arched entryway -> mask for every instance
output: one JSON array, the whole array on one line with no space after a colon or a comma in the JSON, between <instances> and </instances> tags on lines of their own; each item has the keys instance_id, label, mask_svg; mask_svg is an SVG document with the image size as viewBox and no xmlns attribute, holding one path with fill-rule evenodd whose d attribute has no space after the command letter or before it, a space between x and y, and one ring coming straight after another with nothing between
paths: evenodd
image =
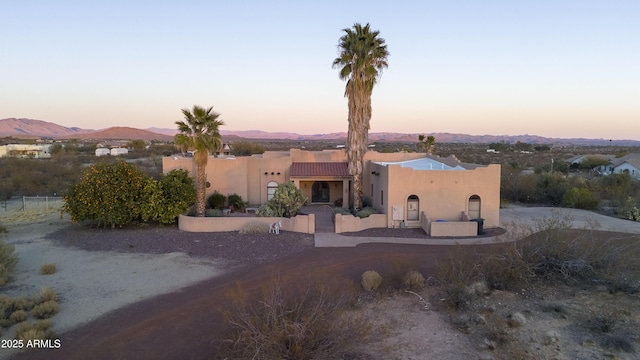
<instances>
[{"instance_id":1,"label":"arched entryway","mask_svg":"<svg viewBox=\"0 0 640 360\"><path fill-rule=\"evenodd\" d=\"M468 206L468 215L470 219L477 219L481 218L481 200L479 196L477 195L473 195L469 197Z\"/></svg>"},{"instance_id":2,"label":"arched entryway","mask_svg":"<svg viewBox=\"0 0 640 360\"><path fill-rule=\"evenodd\" d=\"M419 199L417 195L410 195L407 199L407 220L410 221L414 221L419 220Z\"/></svg>"},{"instance_id":3,"label":"arched entryway","mask_svg":"<svg viewBox=\"0 0 640 360\"><path fill-rule=\"evenodd\" d=\"M328 182L324 181L315 181L312 186L312 202L317 203L328 203L330 200L330 188Z\"/></svg>"}]
</instances>

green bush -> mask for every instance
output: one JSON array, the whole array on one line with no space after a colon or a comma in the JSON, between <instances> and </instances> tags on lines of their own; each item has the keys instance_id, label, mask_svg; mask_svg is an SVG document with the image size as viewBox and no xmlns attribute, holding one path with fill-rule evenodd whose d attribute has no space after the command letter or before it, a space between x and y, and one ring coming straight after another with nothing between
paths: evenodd
<instances>
[{"instance_id":1,"label":"green bush","mask_svg":"<svg viewBox=\"0 0 640 360\"><path fill-rule=\"evenodd\" d=\"M336 214L345 215L352 215L352 213L347 209L340 207L336 207L332 209L332 221L335 225L335 216Z\"/></svg>"},{"instance_id":2,"label":"green bush","mask_svg":"<svg viewBox=\"0 0 640 360\"><path fill-rule=\"evenodd\" d=\"M245 203L240 195L234 193L234 194L229 195L227 201L229 206L233 206L235 209L239 209L244 208L247 204Z\"/></svg>"},{"instance_id":3,"label":"green bush","mask_svg":"<svg viewBox=\"0 0 640 360\"><path fill-rule=\"evenodd\" d=\"M256 216L261 217L279 217L278 213L275 209L271 207L271 204L267 203L262 205L258 208L256 212Z\"/></svg>"},{"instance_id":4,"label":"green bush","mask_svg":"<svg viewBox=\"0 0 640 360\"><path fill-rule=\"evenodd\" d=\"M8 281L18 261L18 257L14 253L15 247L12 245L6 244L0 239L0 287L5 285Z\"/></svg>"},{"instance_id":5,"label":"green bush","mask_svg":"<svg viewBox=\"0 0 640 360\"><path fill-rule=\"evenodd\" d=\"M193 180L186 170L173 170L162 175L158 181L149 181L144 189L144 196L146 200L143 204L142 213L142 219L146 221L150 219L157 221L162 224L170 224L175 223L178 216L186 212L190 206L194 203L196 194Z\"/></svg>"},{"instance_id":6,"label":"green bush","mask_svg":"<svg viewBox=\"0 0 640 360\"><path fill-rule=\"evenodd\" d=\"M579 188L573 187L567 191L564 195L562 199L562 205L566 207L589 210L593 210L597 209L599 201L595 195L588 188L584 187Z\"/></svg>"},{"instance_id":7,"label":"green bush","mask_svg":"<svg viewBox=\"0 0 640 360\"><path fill-rule=\"evenodd\" d=\"M144 189L153 181L135 166L123 161L112 164L102 163L93 165L84 170L80 182L69 187L64 197L63 211L69 213L73 222L92 221L99 227L104 226L121 227L141 218L142 210L147 200Z\"/></svg>"},{"instance_id":8,"label":"green bush","mask_svg":"<svg viewBox=\"0 0 640 360\"><path fill-rule=\"evenodd\" d=\"M206 209L205 212L205 217L222 217L224 214L222 210L217 208L215 209Z\"/></svg>"},{"instance_id":9,"label":"green bush","mask_svg":"<svg viewBox=\"0 0 640 360\"><path fill-rule=\"evenodd\" d=\"M224 209L227 200L226 196L225 196L217 191L215 191L208 197L207 201L209 205L210 208L214 209L218 209L220 210Z\"/></svg>"},{"instance_id":10,"label":"green bush","mask_svg":"<svg viewBox=\"0 0 640 360\"><path fill-rule=\"evenodd\" d=\"M359 210L356 214L357 217L362 218L366 218L373 214L377 214L377 210L371 207L364 207L363 209Z\"/></svg>"}]
</instances>

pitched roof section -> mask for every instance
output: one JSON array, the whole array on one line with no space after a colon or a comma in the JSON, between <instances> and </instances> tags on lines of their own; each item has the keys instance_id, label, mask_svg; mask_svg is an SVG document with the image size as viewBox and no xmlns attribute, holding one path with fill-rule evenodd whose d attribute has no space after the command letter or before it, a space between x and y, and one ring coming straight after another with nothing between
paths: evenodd
<instances>
[{"instance_id":1,"label":"pitched roof section","mask_svg":"<svg viewBox=\"0 0 640 360\"><path fill-rule=\"evenodd\" d=\"M310 177L321 176L344 177L350 176L348 170L348 162L293 162L290 169L290 177Z\"/></svg>"}]
</instances>

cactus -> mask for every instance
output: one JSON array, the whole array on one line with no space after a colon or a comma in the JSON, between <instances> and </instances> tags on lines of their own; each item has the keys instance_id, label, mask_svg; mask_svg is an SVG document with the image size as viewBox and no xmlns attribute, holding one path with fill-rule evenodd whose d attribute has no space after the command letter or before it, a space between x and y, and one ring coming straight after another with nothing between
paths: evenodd
<instances>
[{"instance_id":1,"label":"cactus","mask_svg":"<svg viewBox=\"0 0 640 360\"><path fill-rule=\"evenodd\" d=\"M257 213L258 216L265 216L286 217L288 218L296 216L301 207L306 203L307 199L303 194L301 190L292 183L281 183L277 188L272 199L268 201L268 203L261 206ZM270 208L267 211L266 207Z\"/></svg>"}]
</instances>

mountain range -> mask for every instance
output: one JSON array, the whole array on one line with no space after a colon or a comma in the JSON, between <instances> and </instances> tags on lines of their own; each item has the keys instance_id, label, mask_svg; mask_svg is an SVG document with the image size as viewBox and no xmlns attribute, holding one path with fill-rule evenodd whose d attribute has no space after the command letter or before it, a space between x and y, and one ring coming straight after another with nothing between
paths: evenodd
<instances>
[{"instance_id":1,"label":"mountain range","mask_svg":"<svg viewBox=\"0 0 640 360\"><path fill-rule=\"evenodd\" d=\"M96 130L73 127L66 127L46 121L20 118L0 119L0 137L20 137L64 139L80 139L103 140L113 139L124 140L142 139L148 141L152 140L171 141L176 133L177 129L155 128L140 129L129 127L114 127ZM520 142L534 144L551 144L605 146L611 145L624 146L640 146L640 141L634 140L620 140L573 138L551 138L533 135L476 135L445 133L431 133L426 135L433 135L438 143L489 143L504 142L513 143ZM246 139L310 141L319 140L346 140L347 132L339 132L307 135L285 132L268 132L257 130L238 131L220 130L223 137L226 141ZM386 132L373 132L369 134L369 142L417 142L417 134Z\"/></svg>"}]
</instances>

